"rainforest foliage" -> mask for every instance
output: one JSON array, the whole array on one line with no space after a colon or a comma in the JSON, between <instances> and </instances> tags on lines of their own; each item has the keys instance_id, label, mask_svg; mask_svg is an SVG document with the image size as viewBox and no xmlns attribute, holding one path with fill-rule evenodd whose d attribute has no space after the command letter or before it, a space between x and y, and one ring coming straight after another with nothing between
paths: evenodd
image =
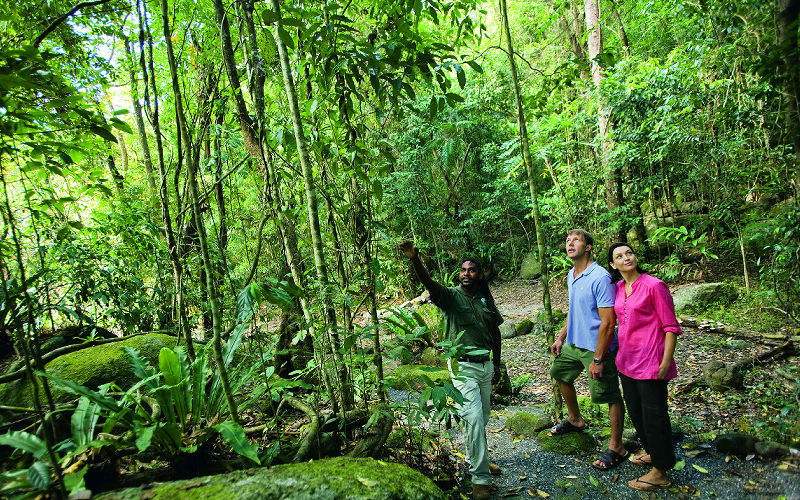
<instances>
[{"instance_id":1,"label":"rainforest foliage","mask_svg":"<svg viewBox=\"0 0 800 500\"><path fill-rule=\"evenodd\" d=\"M599 248L618 238L632 241L664 279L706 279L710 268L720 268L779 325L800 321L800 141L797 1L587 1L365 0L340 1L110 0L30 2L1 0L0 13L0 210L3 226L0 241L0 348L4 357L23 356L25 373L44 393L34 402L39 418L49 422L50 384L83 397L73 418L85 424L70 448L55 449L56 432L45 432L25 447L58 473L59 464L93 446L92 424L107 419L124 426L140 452L153 446L169 457L198 450L215 431L249 461L268 463L276 452L268 441L259 450L247 443L242 426L256 403L245 394L255 386L270 404L257 410L274 419L286 405L315 415L322 405L341 417L384 395L383 351L376 309L387 300L421 292L396 248L401 239L413 239L426 256L434 278L447 283L460 256L472 254L487 262L493 277L516 277L523 258L532 252L545 270L566 268L562 244L566 229L583 226L596 234ZM44 339L73 325L92 325L121 336L156 330L180 336L181 346L163 351L153 367L132 351L140 383L120 391L72 386L43 371ZM400 312L386 328L431 345L429 323ZM168 418L159 420L134 395L148 393ZM25 476L37 487L51 487L46 467ZM231 360L240 341L248 345L246 370ZM430 392L441 402L449 395L431 382ZM99 328L86 330L81 338L92 340Z\"/></svg>"}]
</instances>

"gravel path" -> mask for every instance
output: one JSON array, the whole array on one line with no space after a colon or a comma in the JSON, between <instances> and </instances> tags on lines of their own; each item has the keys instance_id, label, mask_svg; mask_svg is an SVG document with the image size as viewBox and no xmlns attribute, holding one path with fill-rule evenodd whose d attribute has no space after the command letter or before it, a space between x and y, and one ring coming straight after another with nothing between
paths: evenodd
<instances>
[{"instance_id":1,"label":"gravel path","mask_svg":"<svg viewBox=\"0 0 800 500\"><path fill-rule=\"evenodd\" d=\"M774 464L766 464L757 460L745 461L734 459L728 462L712 449L694 458L687 457L683 446L691 441L685 438L676 444L675 449L678 461L685 460L685 468L670 473L672 488L655 493L634 491L626 484L629 480L638 478L647 472L647 468L626 462L611 471L600 471L591 467L595 454L579 457L542 451L536 438L515 438L504 426L506 418L517 411L526 411L525 407L510 407L494 406L488 429L488 440L491 460L502 468L502 475L493 477L493 483L497 488L492 498L577 498L584 499L607 498L632 499L648 498L769 499L800 500L800 474L779 471ZM454 449L463 453L463 438L456 427L449 431Z\"/></svg>"},{"instance_id":2,"label":"gravel path","mask_svg":"<svg viewBox=\"0 0 800 500\"><path fill-rule=\"evenodd\" d=\"M535 437L518 438L504 428L507 417L532 405L550 401L549 361L542 336L529 335L503 340L503 355L511 380L524 376L527 380L517 400L521 406L494 406L488 429L488 437L491 460L501 466L503 473L492 480L496 488L492 498L579 498L584 499L607 498L632 499L650 498L779 499L800 500L800 476L797 472L798 456L790 458L796 472L787 472L777 469L781 462L765 463L756 459L748 461L726 457L712 448L694 457L685 454L696 445L689 435L675 444L677 460L685 460L685 467L670 473L672 488L656 492L640 492L630 488L626 483L647 473L647 468L626 462L612 471L599 471L590 466L600 449L586 456L578 457L543 451ZM670 407L673 419L681 423L691 421L704 425L699 431L734 429L738 427L738 421L746 412L760 410L746 407L726 408L718 395L702 391L689 398L675 398L674 389L678 384L697 376L703 363L714 356L731 356L708 349L708 345L722 345L719 334L693 329L685 332L679 343L676 358L682 376L671 385ZM539 284L516 281L493 287L493 293L503 317L515 321L533 317L541 307L541 294ZM552 305L556 309L566 310L566 290L560 284L564 279L555 279L551 288ZM463 453L463 442L458 427L447 430L455 454ZM453 499L469 497L469 483L460 482L460 492L454 493ZM585 382L581 379L575 384L580 395L589 395ZM757 354L758 344L750 352L734 354L751 356Z\"/></svg>"}]
</instances>

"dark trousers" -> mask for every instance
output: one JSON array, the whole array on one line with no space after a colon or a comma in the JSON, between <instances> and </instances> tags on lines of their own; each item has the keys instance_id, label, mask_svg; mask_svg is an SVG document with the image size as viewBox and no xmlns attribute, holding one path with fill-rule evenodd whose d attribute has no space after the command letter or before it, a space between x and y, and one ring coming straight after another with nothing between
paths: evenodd
<instances>
[{"instance_id":1,"label":"dark trousers","mask_svg":"<svg viewBox=\"0 0 800 500\"><path fill-rule=\"evenodd\" d=\"M623 390L623 395L628 413L633 423L645 451L650 454L653 466L662 470L668 470L673 468L676 462L672 439L671 427L667 404L667 380L639 380L630 378L620 373L619 375Z\"/></svg>"}]
</instances>

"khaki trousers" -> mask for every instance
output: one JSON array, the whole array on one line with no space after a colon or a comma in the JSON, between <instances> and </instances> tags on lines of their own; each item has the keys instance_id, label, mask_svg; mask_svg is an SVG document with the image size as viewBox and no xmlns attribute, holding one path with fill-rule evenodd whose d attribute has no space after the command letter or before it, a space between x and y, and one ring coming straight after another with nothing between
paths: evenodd
<instances>
[{"instance_id":1,"label":"khaki trousers","mask_svg":"<svg viewBox=\"0 0 800 500\"><path fill-rule=\"evenodd\" d=\"M489 485L490 479L486 426L490 415L491 381L494 369L492 362L475 363L462 361L455 361L450 359L448 365L453 385L464 397L464 402L456 407L462 420L462 426L465 443L466 459L469 464L473 484ZM457 364L455 371L453 364Z\"/></svg>"}]
</instances>

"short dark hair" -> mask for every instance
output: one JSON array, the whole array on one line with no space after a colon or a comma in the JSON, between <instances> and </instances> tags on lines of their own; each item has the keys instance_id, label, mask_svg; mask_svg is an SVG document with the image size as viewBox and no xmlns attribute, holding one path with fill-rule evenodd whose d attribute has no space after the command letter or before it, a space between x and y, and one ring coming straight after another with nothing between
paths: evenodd
<instances>
[{"instance_id":1,"label":"short dark hair","mask_svg":"<svg viewBox=\"0 0 800 500\"><path fill-rule=\"evenodd\" d=\"M463 258L459 265L460 269L466 262L470 262L474 263L476 268L478 272L483 272L483 269L481 264L480 261L475 258L471 257L465 257L467 258Z\"/></svg>"},{"instance_id":2,"label":"short dark hair","mask_svg":"<svg viewBox=\"0 0 800 500\"><path fill-rule=\"evenodd\" d=\"M580 228L575 228L568 231L567 235L578 234L583 237L586 244L593 246L594 240L593 235L584 229Z\"/></svg>"}]
</instances>

